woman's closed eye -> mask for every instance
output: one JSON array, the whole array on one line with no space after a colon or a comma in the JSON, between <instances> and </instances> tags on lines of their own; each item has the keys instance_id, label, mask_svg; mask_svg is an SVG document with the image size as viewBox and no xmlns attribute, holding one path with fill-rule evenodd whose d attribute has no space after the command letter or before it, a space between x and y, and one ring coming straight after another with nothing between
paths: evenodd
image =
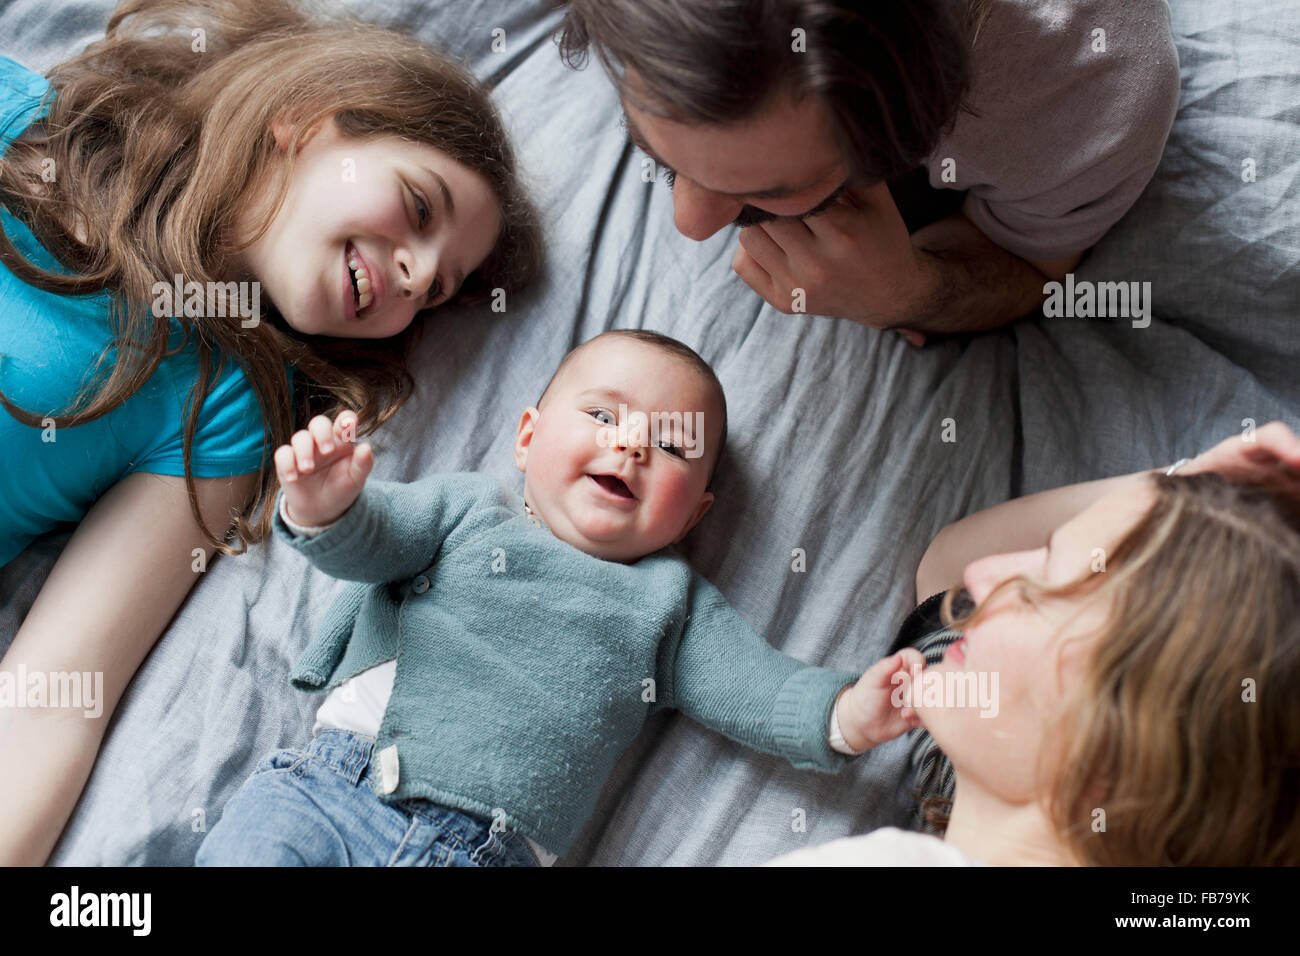
<instances>
[{"instance_id":1,"label":"woman's closed eye","mask_svg":"<svg viewBox=\"0 0 1300 956\"><path fill-rule=\"evenodd\" d=\"M1032 611L1037 612L1041 610L1039 602L1035 599L1034 589L1022 580L1015 585L1015 589L1020 602L1024 606Z\"/></svg>"}]
</instances>

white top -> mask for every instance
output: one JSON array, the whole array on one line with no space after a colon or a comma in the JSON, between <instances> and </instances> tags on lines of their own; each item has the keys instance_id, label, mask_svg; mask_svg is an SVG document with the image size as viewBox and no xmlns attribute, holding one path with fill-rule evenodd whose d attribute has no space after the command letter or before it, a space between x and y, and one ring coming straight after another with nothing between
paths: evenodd
<instances>
[{"instance_id":1,"label":"white top","mask_svg":"<svg viewBox=\"0 0 1300 956\"><path fill-rule=\"evenodd\" d=\"M863 835L838 839L816 846L792 852L767 862L763 866L984 866L988 865L967 856L954 846L935 836L891 827L884 827Z\"/></svg>"}]
</instances>

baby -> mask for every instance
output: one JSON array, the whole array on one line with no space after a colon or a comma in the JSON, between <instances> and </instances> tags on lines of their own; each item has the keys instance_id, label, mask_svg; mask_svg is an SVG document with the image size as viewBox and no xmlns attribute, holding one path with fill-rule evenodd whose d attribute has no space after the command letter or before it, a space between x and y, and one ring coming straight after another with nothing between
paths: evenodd
<instances>
[{"instance_id":1,"label":"baby","mask_svg":"<svg viewBox=\"0 0 1300 956\"><path fill-rule=\"evenodd\" d=\"M911 708L891 705L896 673L920 662L913 649L886 658L861 675L802 664L769 646L674 549L715 500L708 488L725 440L726 398L712 369L688 346L653 332L615 331L593 338L565 357L538 402L521 417L513 455L525 477L523 499L487 475L434 475L409 483L366 480L374 462L369 445L354 445L355 415L319 416L274 454L282 485L274 531L324 572L359 583L343 590L290 677L299 689L329 689L306 749L278 750L265 758L228 804L196 855L198 865L546 865L569 850L618 759L652 713L670 706L744 744L785 757L797 767L836 772L854 755L917 725Z\"/></svg>"}]
</instances>

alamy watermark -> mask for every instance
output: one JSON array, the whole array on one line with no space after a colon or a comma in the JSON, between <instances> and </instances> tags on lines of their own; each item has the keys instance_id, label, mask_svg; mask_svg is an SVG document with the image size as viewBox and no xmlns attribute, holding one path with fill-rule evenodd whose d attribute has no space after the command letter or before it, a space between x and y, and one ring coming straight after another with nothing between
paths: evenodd
<instances>
[{"instance_id":1,"label":"alamy watermark","mask_svg":"<svg viewBox=\"0 0 1300 956\"><path fill-rule=\"evenodd\" d=\"M656 446L662 441L680 448L684 457L693 459L703 456L704 412L661 411L648 414L641 411L629 412L626 404L620 403L617 425L609 424L598 431L597 440L600 447L626 447L632 444L643 446Z\"/></svg>"},{"instance_id":2,"label":"alamy watermark","mask_svg":"<svg viewBox=\"0 0 1300 956\"><path fill-rule=\"evenodd\" d=\"M82 709L86 718L97 718L103 714L103 672L28 671L25 664L19 662L15 672L0 671L0 708L59 708Z\"/></svg>"},{"instance_id":3,"label":"alamy watermark","mask_svg":"<svg viewBox=\"0 0 1300 956\"><path fill-rule=\"evenodd\" d=\"M1151 320L1152 282L1094 282L1086 280L1076 281L1073 273L1068 273L1064 283L1052 281L1042 287L1047 298L1042 307L1042 314L1048 318L1131 318L1133 328L1147 328Z\"/></svg>"},{"instance_id":4,"label":"alamy watermark","mask_svg":"<svg viewBox=\"0 0 1300 956\"><path fill-rule=\"evenodd\" d=\"M185 281L183 275L175 274L173 283L157 282L151 287L153 316L160 318L165 316L208 317L240 317L242 328L253 328L260 322L260 281L205 282Z\"/></svg>"},{"instance_id":5,"label":"alamy watermark","mask_svg":"<svg viewBox=\"0 0 1300 956\"><path fill-rule=\"evenodd\" d=\"M50 899L51 908L49 922L52 927L121 927L131 929L134 936L149 936L151 931L151 892L82 892L79 886L74 884L67 893L55 893Z\"/></svg>"},{"instance_id":6,"label":"alamy watermark","mask_svg":"<svg viewBox=\"0 0 1300 956\"><path fill-rule=\"evenodd\" d=\"M998 673L993 671L922 670L916 669L896 671L890 679L895 686L890 697L891 705L898 709L907 706L929 709L979 708L981 718L995 718L999 712L998 695Z\"/></svg>"}]
</instances>

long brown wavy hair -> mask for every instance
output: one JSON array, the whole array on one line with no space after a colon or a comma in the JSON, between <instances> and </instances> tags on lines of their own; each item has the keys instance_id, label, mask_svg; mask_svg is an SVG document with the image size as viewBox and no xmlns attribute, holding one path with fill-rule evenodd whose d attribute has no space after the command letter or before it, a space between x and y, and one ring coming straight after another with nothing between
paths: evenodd
<instances>
[{"instance_id":1,"label":"long brown wavy hair","mask_svg":"<svg viewBox=\"0 0 1300 956\"><path fill-rule=\"evenodd\" d=\"M1002 582L993 593L1017 583L1045 595L1083 594L1082 601L1110 600L1110 611L1080 682L1047 735L1065 745L1062 753L1044 758L1042 779L1052 781L1046 804L1057 833L1078 861L1094 865L1191 866L1300 865L1300 710L1293 697L1300 684L1300 487L1279 474L1275 480L1232 481L1213 473L1153 478L1157 493L1153 506L1107 557L1107 569L1051 589L1024 575ZM968 626L988 608L992 594L970 615L953 621L951 591L943 600L943 620L956 628Z\"/></svg>"},{"instance_id":2,"label":"long brown wavy hair","mask_svg":"<svg viewBox=\"0 0 1300 956\"><path fill-rule=\"evenodd\" d=\"M520 184L513 152L491 99L466 71L407 35L351 18L312 16L288 0L126 0L113 11L104 38L48 73L52 99L48 118L29 127L0 162L0 200L73 275L47 271L26 260L0 229L0 261L25 283L63 296L110 292L112 340L100 355L93 374L55 425L69 428L111 413L139 390L168 354L169 317L155 318L149 307L154 283L177 274L200 283L230 279L237 253L265 232L285 197L303 133L332 116L342 134L356 139L386 135L432 145L488 180L503 210L503 227L491 255L463 284L458 301L483 300L496 289L518 290L538 274L543 249L536 214ZM185 477L193 513L209 542L223 553L244 553L213 536L200 515L191 468L191 446L203 404L230 357L241 365L256 393L267 435L257 496L235 519L233 531L251 545L269 534L277 482L270 454L313 416L355 410L364 436L391 418L415 389L407 362L424 328L420 315L401 334L377 341L300 334L266 306L261 321L245 329L237 318L175 317L196 342L200 375L188 398L183 447ZM237 234L240 213L269 183L274 201L252 235ZM292 130L285 161L271 134L272 120L285 120ZM41 417L18 407L0 393L0 402L18 421L41 428ZM92 399L90 394L111 350L123 344L118 360ZM40 163L53 158L56 181L43 182ZM292 402L286 360L295 375Z\"/></svg>"}]
</instances>

